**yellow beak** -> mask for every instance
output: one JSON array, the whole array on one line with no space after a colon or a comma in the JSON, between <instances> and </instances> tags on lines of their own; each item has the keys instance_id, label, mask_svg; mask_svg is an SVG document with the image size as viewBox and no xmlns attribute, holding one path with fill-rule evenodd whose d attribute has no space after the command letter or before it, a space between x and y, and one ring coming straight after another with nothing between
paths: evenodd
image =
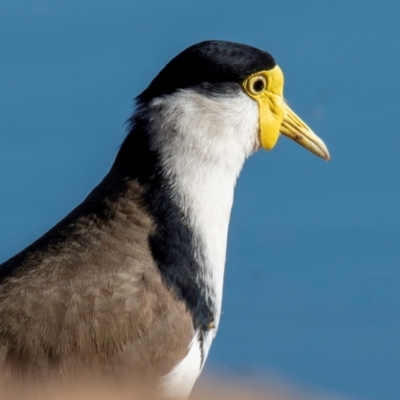
<instances>
[{"instance_id":1,"label":"yellow beak","mask_svg":"<svg viewBox=\"0 0 400 400\"><path fill-rule=\"evenodd\" d=\"M308 126L308 125L301 120L289 107L286 103L284 106L284 115L282 123L281 122L280 132L284 135L295 141L305 148L313 153L318 156L326 160L330 160L330 155L326 145Z\"/></svg>"}]
</instances>

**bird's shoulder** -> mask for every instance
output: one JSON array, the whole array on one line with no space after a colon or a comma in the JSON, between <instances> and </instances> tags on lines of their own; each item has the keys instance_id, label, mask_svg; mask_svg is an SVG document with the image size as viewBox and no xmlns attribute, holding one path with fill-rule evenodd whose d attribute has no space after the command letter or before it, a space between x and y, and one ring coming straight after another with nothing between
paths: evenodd
<instances>
[{"instance_id":1,"label":"bird's shoulder","mask_svg":"<svg viewBox=\"0 0 400 400\"><path fill-rule=\"evenodd\" d=\"M24 370L33 371L39 375L47 375L56 370L60 373L93 366L120 374L121 370L134 371L134 376L140 377L143 370L161 376L169 372L175 364L185 357L193 334L192 318L186 307L163 282L151 253L148 242L149 235L155 230L154 222L140 204L140 187L132 184L128 192L123 192L118 199L111 200L106 196L103 205L90 198L35 243L2 266L10 271L0 285L0 361L5 369L17 374L24 374Z\"/></svg>"}]
</instances>

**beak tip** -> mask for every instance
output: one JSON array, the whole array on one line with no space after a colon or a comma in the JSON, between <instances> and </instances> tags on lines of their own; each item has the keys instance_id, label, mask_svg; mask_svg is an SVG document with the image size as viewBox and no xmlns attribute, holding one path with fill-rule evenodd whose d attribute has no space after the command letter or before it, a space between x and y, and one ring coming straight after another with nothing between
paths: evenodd
<instances>
[{"instance_id":1,"label":"beak tip","mask_svg":"<svg viewBox=\"0 0 400 400\"><path fill-rule=\"evenodd\" d=\"M324 142L321 139L320 144L320 146L319 146L322 151L323 155L323 157L326 161L330 161L331 159L331 157L328 149Z\"/></svg>"}]
</instances>

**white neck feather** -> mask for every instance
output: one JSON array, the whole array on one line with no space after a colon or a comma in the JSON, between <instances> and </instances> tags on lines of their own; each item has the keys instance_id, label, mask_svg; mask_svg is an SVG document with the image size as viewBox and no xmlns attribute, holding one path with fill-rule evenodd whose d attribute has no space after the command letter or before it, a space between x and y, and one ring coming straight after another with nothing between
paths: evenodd
<instances>
[{"instance_id":1,"label":"white neck feather","mask_svg":"<svg viewBox=\"0 0 400 400\"><path fill-rule=\"evenodd\" d=\"M203 277L207 287L206 293L215 305L215 323L218 327L221 309L227 237L235 183L246 158L258 147L258 108L256 102L240 91L229 96L210 96L191 90L182 90L174 94L153 100L150 106L148 118L152 123L151 147L160 154L166 178L174 184L173 191L177 201L194 232L201 247L201 254L196 255L198 263L204 268Z\"/></svg>"}]
</instances>

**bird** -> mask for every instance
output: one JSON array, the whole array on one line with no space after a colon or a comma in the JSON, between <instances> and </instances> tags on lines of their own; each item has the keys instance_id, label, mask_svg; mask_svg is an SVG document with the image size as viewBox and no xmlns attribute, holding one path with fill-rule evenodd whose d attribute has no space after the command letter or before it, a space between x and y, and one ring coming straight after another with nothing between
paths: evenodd
<instances>
[{"instance_id":1,"label":"bird","mask_svg":"<svg viewBox=\"0 0 400 400\"><path fill-rule=\"evenodd\" d=\"M134 110L128 121L128 130L109 172L78 206L46 233L20 252L0 265L0 373L9 379L67 379L76 376L127 377L133 382L147 382L155 387L162 398L187 399L202 370L220 322L228 229L236 181L246 159L260 149L272 150L281 135L288 137L322 159L331 159L326 145L288 105L283 97L284 77L280 67L268 52L245 44L216 40L207 40L190 46L174 57L136 98Z\"/></svg>"}]
</instances>

